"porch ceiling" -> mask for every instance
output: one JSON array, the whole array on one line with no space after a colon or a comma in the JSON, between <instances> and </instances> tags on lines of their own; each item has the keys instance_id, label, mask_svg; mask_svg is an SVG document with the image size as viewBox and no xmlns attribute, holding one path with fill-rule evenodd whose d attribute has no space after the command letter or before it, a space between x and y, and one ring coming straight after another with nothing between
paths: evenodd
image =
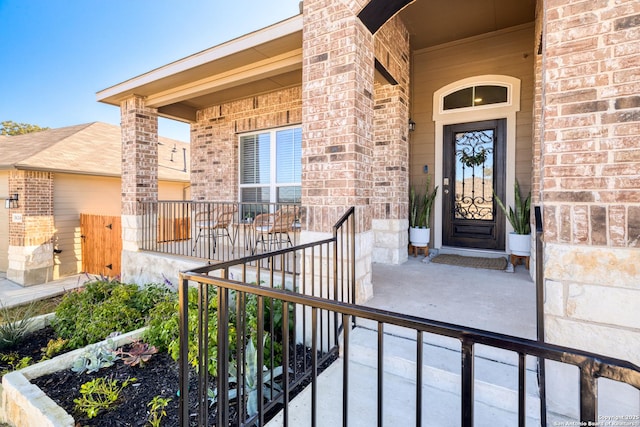
<instances>
[{"instance_id":1,"label":"porch ceiling","mask_svg":"<svg viewBox=\"0 0 640 427\"><path fill-rule=\"evenodd\" d=\"M411 34L411 46L413 50L417 50L434 46L534 21L536 0L418 0L411 3L400 12L400 16Z\"/></svg>"},{"instance_id":2,"label":"porch ceiling","mask_svg":"<svg viewBox=\"0 0 640 427\"><path fill-rule=\"evenodd\" d=\"M196 112L205 107L301 84L302 78L302 14L182 59L98 92L97 101L117 106L125 99L133 95L145 96L148 107L157 108L160 116L191 122L196 121ZM410 30L412 49L417 50L533 21L536 0L418 0L405 7L399 14ZM376 75L377 80L384 78Z\"/></svg>"}]
</instances>

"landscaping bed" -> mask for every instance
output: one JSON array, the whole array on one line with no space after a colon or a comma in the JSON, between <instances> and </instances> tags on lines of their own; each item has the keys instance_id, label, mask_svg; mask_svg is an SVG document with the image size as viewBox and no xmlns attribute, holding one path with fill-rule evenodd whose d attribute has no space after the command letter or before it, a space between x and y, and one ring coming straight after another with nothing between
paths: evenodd
<instances>
[{"instance_id":1,"label":"landscaping bed","mask_svg":"<svg viewBox=\"0 0 640 427\"><path fill-rule=\"evenodd\" d=\"M18 344L0 349L0 354L12 354L12 363L0 363L0 370L22 369L21 363L28 358L33 362L54 357L55 359L26 368L23 376L18 372L11 374L11 394L23 387L26 395L38 395L37 399L45 401L42 420L47 418L47 407L57 404L64 425L74 425L68 415L73 415L76 426L141 426L151 425L178 426L178 403L177 322L176 294L163 288L155 288L140 299L131 286L104 283L88 286L88 290L71 293L57 308L53 326L47 326L24 337ZM257 323L257 300L247 297L246 328L246 351L253 349L253 369L256 363L254 344ZM114 331L127 330L125 326L111 324L115 320L129 319L138 327L142 322L146 328L129 337L115 336L116 344L107 340L97 345L83 346ZM298 366L290 366L290 379L295 381L293 371L299 375L311 365L311 350L300 345L289 350L290 360ZM264 299L265 330L281 330L282 307L280 302ZM108 390L108 394L115 395L112 403L104 407L84 399L92 393L82 393L99 386ZM190 405L191 425L196 425L197 375L192 369L190 379ZM271 363L281 355L281 333L265 339L265 352L271 351ZM235 398L230 396L230 425L238 425L239 421L235 411ZM209 402L209 415L211 423L217 419L217 408L212 396ZM209 366L211 392L215 387L215 359L211 359ZM194 306L197 292L189 292L190 316L197 316ZM215 316L216 304L213 294L209 306L209 316ZM217 330L209 330L211 346L216 346ZM21 409L14 422L18 422L32 409ZM290 392L291 398L307 385L307 380ZM191 337L195 336L196 321L190 318ZM190 344L189 358L192 363L197 357ZM94 301L94 297L112 302L104 306ZM136 310L141 305L146 306L143 318ZM257 394L255 389L246 389L250 399ZM274 385L280 380L275 377L264 381ZM268 419L279 411L275 407L264 419ZM237 332L233 323L229 328L233 336ZM72 353L54 356L77 347ZM210 347L210 354L215 354L216 348ZM61 332L66 333L65 338L61 341ZM331 361L319 368L325 369ZM247 373L252 370L247 364ZM273 366L276 371L283 368Z\"/></svg>"}]
</instances>

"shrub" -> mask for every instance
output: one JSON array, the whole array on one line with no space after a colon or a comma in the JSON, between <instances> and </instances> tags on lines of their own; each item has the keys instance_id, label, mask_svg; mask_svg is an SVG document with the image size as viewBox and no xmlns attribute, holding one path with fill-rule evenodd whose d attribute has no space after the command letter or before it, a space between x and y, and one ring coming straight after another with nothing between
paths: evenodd
<instances>
[{"instance_id":1,"label":"shrub","mask_svg":"<svg viewBox=\"0 0 640 427\"><path fill-rule=\"evenodd\" d=\"M87 284L84 289L67 294L56 309L56 317L51 323L58 336L69 340L68 348L72 349L81 347L104 339L114 332L127 332L145 325L149 312L154 305L166 299L169 292L163 285L152 284L141 288L133 284L125 284L113 281L98 280Z\"/></svg>"},{"instance_id":2,"label":"shrub","mask_svg":"<svg viewBox=\"0 0 640 427\"><path fill-rule=\"evenodd\" d=\"M149 327L143 335L143 339L161 351L168 351L173 359L177 360L179 356L179 325L178 321L179 309L177 298L174 294L171 300L165 300L150 311ZM188 323L189 329L188 352L189 363L194 367L198 367L198 345L197 341L198 315L198 290L194 288L189 288L188 295ZM209 319L208 338L209 357L208 362L208 372L212 375L216 375L217 365L217 297L216 290L209 291L208 312ZM235 342L235 329L232 325L229 329L229 339L231 343Z\"/></svg>"},{"instance_id":3,"label":"shrub","mask_svg":"<svg viewBox=\"0 0 640 427\"><path fill-rule=\"evenodd\" d=\"M26 335L32 322L32 317L35 313L33 303L20 310L9 310L4 306L0 306L0 311L2 316L2 320L0 323L0 350L13 347L21 341Z\"/></svg>"}]
</instances>

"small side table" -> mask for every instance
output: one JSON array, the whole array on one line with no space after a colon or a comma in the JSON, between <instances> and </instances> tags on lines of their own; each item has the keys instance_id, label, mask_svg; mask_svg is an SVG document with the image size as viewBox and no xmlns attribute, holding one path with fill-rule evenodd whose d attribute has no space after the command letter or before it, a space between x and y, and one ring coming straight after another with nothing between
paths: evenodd
<instances>
[{"instance_id":1,"label":"small side table","mask_svg":"<svg viewBox=\"0 0 640 427\"><path fill-rule=\"evenodd\" d=\"M428 253L429 249L428 246L420 247L409 244L409 248L408 253L411 254L413 253L413 256L416 257L419 252L423 250L424 255L428 257Z\"/></svg>"},{"instance_id":2,"label":"small side table","mask_svg":"<svg viewBox=\"0 0 640 427\"><path fill-rule=\"evenodd\" d=\"M513 266L515 271L515 266L521 262L522 260L523 265L525 265L527 270L529 270L530 257L528 256L523 256L511 254L510 257L510 261Z\"/></svg>"}]
</instances>

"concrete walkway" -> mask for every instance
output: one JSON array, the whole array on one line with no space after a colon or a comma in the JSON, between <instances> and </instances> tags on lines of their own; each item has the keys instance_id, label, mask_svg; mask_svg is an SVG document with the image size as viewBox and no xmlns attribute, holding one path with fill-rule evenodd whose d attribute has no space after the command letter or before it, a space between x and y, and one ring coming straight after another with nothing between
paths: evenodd
<instances>
[{"instance_id":1,"label":"concrete walkway","mask_svg":"<svg viewBox=\"0 0 640 427\"><path fill-rule=\"evenodd\" d=\"M536 339L536 293L535 284L524 266L517 266L514 273L502 271L453 266L426 262L424 257L409 257L408 261L400 265L373 264L372 277L374 297L364 304L376 308L520 337L532 339Z\"/></svg>"},{"instance_id":2,"label":"concrete walkway","mask_svg":"<svg viewBox=\"0 0 640 427\"><path fill-rule=\"evenodd\" d=\"M62 294L67 291L83 286L85 282L89 280L88 276L83 274L66 277L62 279L53 281L43 284L24 287L7 279L3 272L0 278L0 306L8 308L34 301L48 298Z\"/></svg>"},{"instance_id":3,"label":"concrete walkway","mask_svg":"<svg viewBox=\"0 0 640 427\"><path fill-rule=\"evenodd\" d=\"M523 265L511 272L460 267L431 263L422 257L411 258L401 265L374 264L372 270L373 298L364 304L376 308L531 339L536 338L536 302L535 284ZM461 402L460 397L460 344L457 340L432 334L424 334L422 394L423 426L456 427L460 425ZM517 354L479 345L475 349L475 426L517 426L518 383ZM391 325L384 325L384 368L382 422L383 426L416 425L416 348L415 331ZM378 370L377 323L359 318L350 338L348 365L348 414L350 427L377 425L377 407L376 403ZM318 378L318 426L341 425L345 359L341 357ZM526 375L526 425L539 425L539 400L537 394L536 361L528 357ZM310 426L311 389L307 388L290 405L289 424L299 426ZM282 425L283 412L268 423L268 427Z\"/></svg>"}]
</instances>

